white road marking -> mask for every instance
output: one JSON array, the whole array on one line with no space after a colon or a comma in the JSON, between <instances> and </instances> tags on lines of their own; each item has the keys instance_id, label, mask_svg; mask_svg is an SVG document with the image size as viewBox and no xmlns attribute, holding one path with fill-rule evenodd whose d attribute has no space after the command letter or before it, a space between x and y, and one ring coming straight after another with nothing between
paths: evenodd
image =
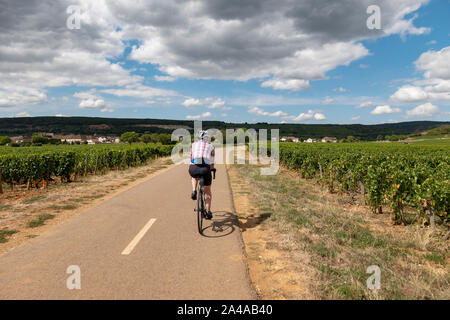
<instances>
[{"instance_id":1,"label":"white road marking","mask_svg":"<svg viewBox=\"0 0 450 320\"><path fill-rule=\"evenodd\" d=\"M147 223L134 238L129 244L123 251L121 254L124 255L129 255L132 251L134 248L139 242L150 228L156 220L157 219L151 218Z\"/></svg>"}]
</instances>

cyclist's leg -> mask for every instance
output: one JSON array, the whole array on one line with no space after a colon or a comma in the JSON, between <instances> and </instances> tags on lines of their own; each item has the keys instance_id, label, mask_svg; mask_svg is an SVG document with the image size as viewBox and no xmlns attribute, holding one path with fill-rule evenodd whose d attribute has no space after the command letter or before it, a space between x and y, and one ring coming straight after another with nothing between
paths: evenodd
<instances>
[{"instance_id":1,"label":"cyclist's leg","mask_svg":"<svg viewBox=\"0 0 450 320\"><path fill-rule=\"evenodd\" d=\"M192 191L196 191L198 182L198 179L196 178L191 178L192 190Z\"/></svg>"},{"instance_id":2,"label":"cyclist's leg","mask_svg":"<svg viewBox=\"0 0 450 320\"><path fill-rule=\"evenodd\" d=\"M208 167L208 169L204 176L205 185L204 189L205 193L205 206L207 211L209 212L211 209L212 195L211 191L212 177L211 172Z\"/></svg>"},{"instance_id":3,"label":"cyclist's leg","mask_svg":"<svg viewBox=\"0 0 450 320\"><path fill-rule=\"evenodd\" d=\"M205 198L205 209L208 211L212 210L211 209L212 196L211 191L211 185L207 186L204 186Z\"/></svg>"},{"instance_id":4,"label":"cyclist's leg","mask_svg":"<svg viewBox=\"0 0 450 320\"><path fill-rule=\"evenodd\" d=\"M191 177L191 183L192 187L191 198L192 200L196 200L197 196L197 191L196 191L198 183L198 170L197 166L193 165L190 165L189 168L189 173Z\"/></svg>"}]
</instances>

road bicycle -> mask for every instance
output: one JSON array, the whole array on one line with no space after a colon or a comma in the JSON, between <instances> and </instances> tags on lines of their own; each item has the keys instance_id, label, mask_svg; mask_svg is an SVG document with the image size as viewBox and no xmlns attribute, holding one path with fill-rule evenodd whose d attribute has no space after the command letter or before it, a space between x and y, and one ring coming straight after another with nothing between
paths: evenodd
<instances>
[{"instance_id":1,"label":"road bicycle","mask_svg":"<svg viewBox=\"0 0 450 320\"><path fill-rule=\"evenodd\" d=\"M199 182L197 186L197 199L196 208L193 210L197 212L197 214L198 230L200 234L203 234L203 220L206 219L205 199L204 184L204 178L203 176L199 178ZM216 168L211 170L212 174L214 180L215 178Z\"/></svg>"}]
</instances>

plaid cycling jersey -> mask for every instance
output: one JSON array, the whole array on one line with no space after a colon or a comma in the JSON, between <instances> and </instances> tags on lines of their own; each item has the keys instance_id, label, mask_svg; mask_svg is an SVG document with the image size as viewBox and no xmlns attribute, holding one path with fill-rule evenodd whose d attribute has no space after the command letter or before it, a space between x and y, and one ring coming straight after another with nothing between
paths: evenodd
<instances>
[{"instance_id":1,"label":"plaid cycling jersey","mask_svg":"<svg viewBox=\"0 0 450 320\"><path fill-rule=\"evenodd\" d=\"M204 163L207 164L213 164L214 162L214 158L215 154L214 151L214 147L211 142L207 141L199 140L201 141L194 142L191 147L191 163L196 164Z\"/></svg>"}]
</instances>

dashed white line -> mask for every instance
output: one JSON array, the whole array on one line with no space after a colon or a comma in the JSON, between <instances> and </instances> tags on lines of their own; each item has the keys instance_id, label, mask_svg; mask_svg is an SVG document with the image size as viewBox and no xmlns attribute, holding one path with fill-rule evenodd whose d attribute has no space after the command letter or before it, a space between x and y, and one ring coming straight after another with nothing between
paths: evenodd
<instances>
[{"instance_id":1,"label":"dashed white line","mask_svg":"<svg viewBox=\"0 0 450 320\"><path fill-rule=\"evenodd\" d=\"M157 219L151 218L147 223L139 232L129 244L122 252L121 254L124 255L128 255L132 252L134 248L139 242L150 228L156 220Z\"/></svg>"}]
</instances>

